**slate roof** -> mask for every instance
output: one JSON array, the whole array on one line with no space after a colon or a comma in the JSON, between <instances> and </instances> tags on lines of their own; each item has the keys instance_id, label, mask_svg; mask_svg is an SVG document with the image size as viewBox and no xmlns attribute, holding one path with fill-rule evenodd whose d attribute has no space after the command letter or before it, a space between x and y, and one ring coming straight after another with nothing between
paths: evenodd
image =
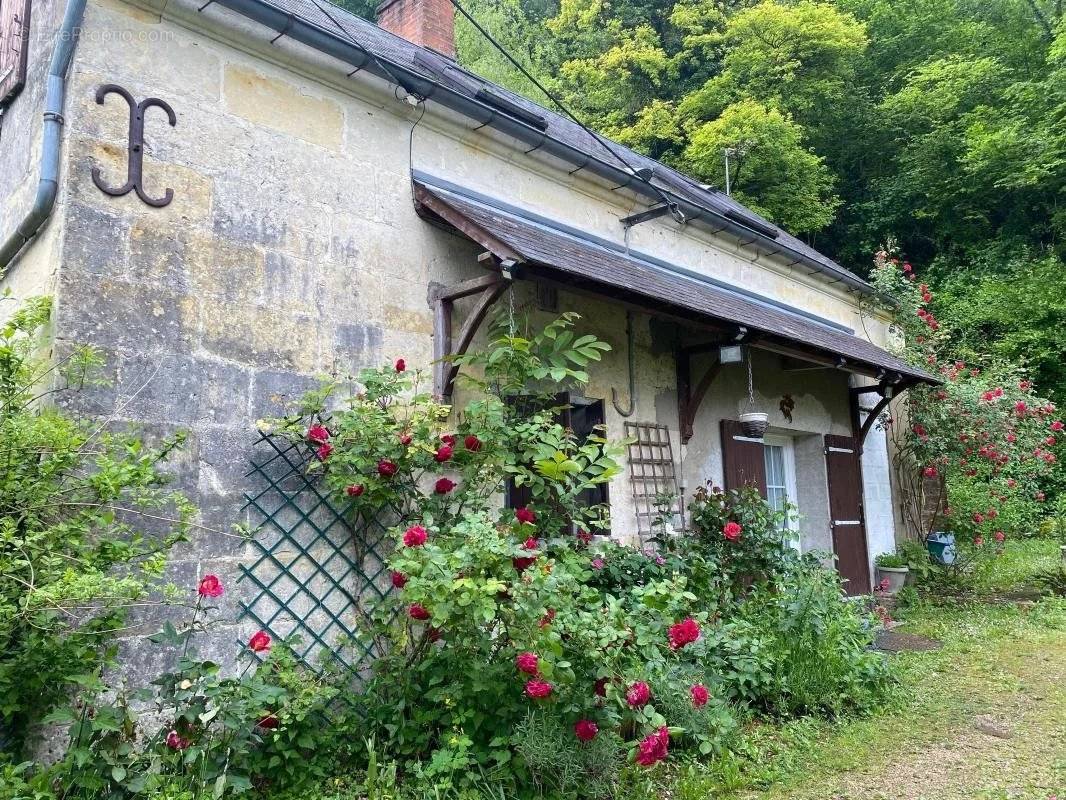
<instances>
[{"instance_id":1,"label":"slate roof","mask_svg":"<svg viewBox=\"0 0 1066 800\"><path fill-rule=\"evenodd\" d=\"M615 150L631 167L652 169L655 184L681 200L732 220L751 220L756 230L760 227L772 231L768 241L779 249L802 257L804 264L859 291L871 292L872 288L866 281L715 188L707 188L680 172L614 142L608 148L571 119L473 74L436 52L416 45L364 19L322 0L215 0L218 4L246 14L252 5L276 10L277 30L296 37L291 20L299 20L338 40L354 44L378 61L373 66L375 72L385 71L387 77L405 77L400 72L408 72L444 86L473 100L486 93L500 97L526 115L540 119L544 134L589 156L622 167L621 163L609 150Z\"/></svg>"},{"instance_id":2,"label":"slate roof","mask_svg":"<svg viewBox=\"0 0 1066 800\"><path fill-rule=\"evenodd\" d=\"M531 215L505 203L423 175L415 175L416 198L424 215L429 214L452 225L500 257L549 268L557 279L614 297L667 308L682 316L742 326L765 342L778 341L808 351L813 350L832 358L843 356L847 361L844 367L862 366L868 370L899 374L907 381L938 382L935 378L858 336L844 326L734 288L703 275L620 247L615 243L554 224L546 218Z\"/></svg>"}]
</instances>

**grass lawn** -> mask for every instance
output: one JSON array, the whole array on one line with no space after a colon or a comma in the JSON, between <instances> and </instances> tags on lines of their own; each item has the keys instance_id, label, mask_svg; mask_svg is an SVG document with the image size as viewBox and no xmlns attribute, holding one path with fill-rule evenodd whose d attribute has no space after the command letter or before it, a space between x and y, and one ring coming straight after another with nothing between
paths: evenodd
<instances>
[{"instance_id":1,"label":"grass lawn","mask_svg":"<svg viewBox=\"0 0 1066 800\"><path fill-rule=\"evenodd\" d=\"M873 717L836 722L796 720L778 726L766 725L750 731L746 755L705 768L683 768L674 787L660 784L657 797L780 800L919 800L997 800L1001 798L1066 798L1066 599L1047 599L1034 604L977 600L917 604L898 615L904 623L898 630L941 640L940 650L895 655L902 676L897 698L891 707ZM1015 592L1030 585L1033 572L1056 565L1059 545L1050 539L1014 543L984 579L980 588L986 594Z\"/></svg>"}]
</instances>

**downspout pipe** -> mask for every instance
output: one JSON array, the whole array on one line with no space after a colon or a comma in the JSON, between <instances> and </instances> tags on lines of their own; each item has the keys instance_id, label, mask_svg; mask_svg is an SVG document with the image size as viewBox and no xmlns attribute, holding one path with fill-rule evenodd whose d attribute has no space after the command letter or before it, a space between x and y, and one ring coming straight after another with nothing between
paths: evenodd
<instances>
[{"instance_id":1,"label":"downspout pipe","mask_svg":"<svg viewBox=\"0 0 1066 800\"><path fill-rule=\"evenodd\" d=\"M40 161L40 176L33 206L21 222L0 247L0 279L6 274L7 269L31 239L36 235L52 213L58 192L64 119L62 114L66 95L66 77L79 36L87 0L68 0L63 20L58 32L47 79L43 128L43 143Z\"/></svg>"},{"instance_id":2,"label":"downspout pipe","mask_svg":"<svg viewBox=\"0 0 1066 800\"><path fill-rule=\"evenodd\" d=\"M505 114L485 103L383 56L373 55L354 41L309 21L301 19L265 0L211 0L210 4L217 4L265 26L293 40L336 58L357 70L364 70L388 81L399 81L405 90L427 100L431 99L450 109L511 136L620 186L625 186L658 203L666 194L689 219L696 219L740 238L757 242L766 253L786 253L797 262L863 293L870 294L872 287L866 282L840 270L835 269L730 218L724 214L695 204L661 187L652 189L623 168L568 144L523 121Z\"/></svg>"}]
</instances>

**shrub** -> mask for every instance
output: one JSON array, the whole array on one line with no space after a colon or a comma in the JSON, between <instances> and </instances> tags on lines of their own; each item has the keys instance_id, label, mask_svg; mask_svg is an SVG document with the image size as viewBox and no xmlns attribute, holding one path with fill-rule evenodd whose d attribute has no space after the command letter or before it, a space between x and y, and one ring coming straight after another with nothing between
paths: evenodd
<instances>
[{"instance_id":1,"label":"shrub","mask_svg":"<svg viewBox=\"0 0 1066 800\"><path fill-rule=\"evenodd\" d=\"M185 536L193 509L180 494L168 491L161 466L183 439L177 435L149 448L138 436L111 431L106 421L79 420L48 403L55 398L67 398L93 379L101 360L92 348L76 347L66 357L46 362L35 355L44 348L40 336L49 319L51 306L46 298L27 301L0 330L0 591L0 749L18 755L34 723L68 696L76 676L91 673L110 655L116 629L121 628L127 609L164 585L161 578L167 549Z\"/></svg>"},{"instance_id":2,"label":"shrub","mask_svg":"<svg viewBox=\"0 0 1066 800\"><path fill-rule=\"evenodd\" d=\"M175 653L174 667L153 679L151 686L128 695L123 687L111 687L99 679L85 678L85 693L74 708L53 713L49 721L70 725L70 745L63 760L51 770L61 798L206 797L222 797L255 789L275 791L304 787L328 775L326 765L346 751L347 743L333 731L349 729L354 725L335 700L351 678L327 667L319 674L300 666L287 644L272 642L266 633L256 633L239 654L243 666L238 674L229 674L217 663L196 658L195 636L207 628L211 599L224 591L218 580L209 575L201 583L192 618L179 632L169 620L150 641Z\"/></svg>"},{"instance_id":3,"label":"shrub","mask_svg":"<svg viewBox=\"0 0 1066 800\"><path fill-rule=\"evenodd\" d=\"M695 543L685 541L686 551L685 564L696 564L694 557L704 562L739 596L754 582L771 580L794 561L794 551L782 535L783 524L790 511L776 512L768 505L754 487L724 491L714 486L697 488L689 509ZM668 539L664 544L671 546Z\"/></svg>"},{"instance_id":4,"label":"shrub","mask_svg":"<svg viewBox=\"0 0 1066 800\"><path fill-rule=\"evenodd\" d=\"M1061 469L1058 456L1066 430L1054 404L1040 395L1020 365L988 357L965 362L953 354L957 336L932 313L934 299L927 285L917 282L913 268L888 251L878 252L871 280L881 293L893 299L894 326L904 342L900 353L912 363L938 375L944 382L939 386L918 385L908 390L897 409L897 420L886 420L892 438L901 512L912 535L923 538L936 529L950 530L975 560L996 553L996 548L981 545L1036 532L1048 510L1045 503ZM939 513L925 513L931 504Z\"/></svg>"}]
</instances>

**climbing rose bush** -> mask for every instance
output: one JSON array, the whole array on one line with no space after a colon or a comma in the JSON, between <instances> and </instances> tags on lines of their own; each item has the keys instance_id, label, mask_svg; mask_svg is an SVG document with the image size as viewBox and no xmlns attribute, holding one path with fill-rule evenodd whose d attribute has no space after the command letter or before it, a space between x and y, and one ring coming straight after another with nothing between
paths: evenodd
<instances>
[{"instance_id":1,"label":"climbing rose bush","mask_svg":"<svg viewBox=\"0 0 1066 800\"><path fill-rule=\"evenodd\" d=\"M1034 532L1043 514L1047 489L1061 465L1063 419L1055 405L1039 394L1021 366L985 357L962 359L954 351L952 331L935 317L935 298L927 285L921 282L914 267L890 250L881 250L876 256L871 280L884 295L893 298L894 325L903 343L901 353L907 360L942 379L942 385L911 387L896 406L895 417L883 419L894 444L894 466L900 486L900 509L912 534L923 537L935 530L950 530L967 556L995 553L1005 539ZM934 516L925 512L931 507L939 510Z\"/></svg>"},{"instance_id":2,"label":"climbing rose bush","mask_svg":"<svg viewBox=\"0 0 1066 800\"><path fill-rule=\"evenodd\" d=\"M782 568L767 552L776 518L757 495L729 498L728 508L706 511L698 537L678 537L678 547L640 552L595 535L608 531L607 509L585 506L587 492L617 474L620 447L597 434L582 442L560 425L554 399L563 381L580 387L587 377L581 368L604 349L593 337L576 337L566 317L531 337L500 333L487 350L463 360L474 374L472 399L457 408L445 407L421 389L421 372L408 366L363 371L351 396L341 397L337 383L310 397L302 415L271 425L304 445L339 506L347 511L358 543L382 539L393 546L380 582L391 592L366 615L356 636L358 647L377 657L355 700L363 727L386 756L430 779L461 786L472 775L497 773L568 796L606 796L623 762L648 770L670 757L671 747L721 752L737 725L730 705L755 695L755 687L772 686L768 669L756 675L746 641L724 644L722 565L737 575ZM516 509L500 508L499 497L509 482L530 498ZM859 626L859 616L836 593L836 603ZM317 455L324 442L332 446L326 459Z\"/></svg>"}]
</instances>

